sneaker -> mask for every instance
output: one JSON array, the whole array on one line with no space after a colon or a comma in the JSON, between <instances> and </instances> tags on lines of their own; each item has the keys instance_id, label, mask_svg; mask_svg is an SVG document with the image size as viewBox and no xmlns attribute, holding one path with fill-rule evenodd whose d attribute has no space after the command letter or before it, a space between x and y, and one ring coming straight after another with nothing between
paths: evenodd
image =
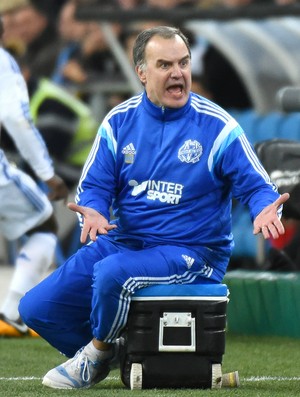
<instances>
[{"instance_id":1,"label":"sneaker","mask_svg":"<svg viewBox=\"0 0 300 397\"><path fill-rule=\"evenodd\" d=\"M28 336L33 337L39 337L39 335L34 331L29 328L28 327L20 318L16 321L11 320L7 318L4 314L0 313L0 337L24 337Z\"/></svg>"},{"instance_id":2,"label":"sneaker","mask_svg":"<svg viewBox=\"0 0 300 397\"><path fill-rule=\"evenodd\" d=\"M110 371L110 366L109 366L111 359L95 361L91 361L85 352L84 348L81 348L74 357L70 359L61 365L49 371L43 378L42 384L49 387L57 389L66 389L89 388L107 377Z\"/></svg>"}]
</instances>

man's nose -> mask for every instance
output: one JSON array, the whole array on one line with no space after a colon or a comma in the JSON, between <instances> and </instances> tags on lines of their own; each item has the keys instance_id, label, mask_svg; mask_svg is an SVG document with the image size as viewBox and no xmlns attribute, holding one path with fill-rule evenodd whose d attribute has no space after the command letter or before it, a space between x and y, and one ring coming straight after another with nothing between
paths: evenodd
<instances>
[{"instance_id":1,"label":"man's nose","mask_svg":"<svg viewBox=\"0 0 300 397\"><path fill-rule=\"evenodd\" d=\"M173 65L171 75L172 78L180 78L182 75L182 71L179 65Z\"/></svg>"}]
</instances>

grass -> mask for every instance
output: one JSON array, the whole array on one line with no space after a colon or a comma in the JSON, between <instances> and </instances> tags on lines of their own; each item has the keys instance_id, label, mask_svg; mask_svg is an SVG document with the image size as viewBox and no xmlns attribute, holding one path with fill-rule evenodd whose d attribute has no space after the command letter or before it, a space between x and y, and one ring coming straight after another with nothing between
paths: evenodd
<instances>
[{"instance_id":1,"label":"grass","mask_svg":"<svg viewBox=\"0 0 300 397\"><path fill-rule=\"evenodd\" d=\"M178 397L193 397L212 396L229 397L233 396L254 397L291 397L300 395L300 379L299 362L300 340L296 339L273 337L256 337L227 335L226 352L223 359L223 373L238 370L240 376L241 386L237 388L223 388L219 390L178 389L128 390L121 382L118 370L111 371L107 379L90 389L82 390L58 390L46 388L41 385L41 379L46 371L66 360L58 352L41 339L0 339L0 395L4 397L28 397L47 396L66 397L70 396L107 397Z\"/></svg>"}]
</instances>

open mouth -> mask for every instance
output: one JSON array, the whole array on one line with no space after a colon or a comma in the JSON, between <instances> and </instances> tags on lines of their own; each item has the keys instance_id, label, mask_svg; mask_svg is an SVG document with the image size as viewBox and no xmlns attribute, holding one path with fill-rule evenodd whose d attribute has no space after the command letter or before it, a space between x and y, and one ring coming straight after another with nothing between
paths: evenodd
<instances>
[{"instance_id":1,"label":"open mouth","mask_svg":"<svg viewBox=\"0 0 300 397\"><path fill-rule=\"evenodd\" d=\"M167 88L168 93L173 94L171 95L175 95L177 96L182 94L183 90L183 85L181 84L174 84L176 85L172 85Z\"/></svg>"}]
</instances>

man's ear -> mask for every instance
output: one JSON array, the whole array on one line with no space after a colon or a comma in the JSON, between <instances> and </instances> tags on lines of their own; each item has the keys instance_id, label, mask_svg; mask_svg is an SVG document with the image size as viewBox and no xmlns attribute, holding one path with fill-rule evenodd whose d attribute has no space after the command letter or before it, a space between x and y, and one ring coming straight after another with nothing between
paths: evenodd
<instances>
[{"instance_id":1,"label":"man's ear","mask_svg":"<svg viewBox=\"0 0 300 397\"><path fill-rule=\"evenodd\" d=\"M138 76L142 84L145 85L146 81L146 76L144 71L142 67L137 65L135 69Z\"/></svg>"}]
</instances>

